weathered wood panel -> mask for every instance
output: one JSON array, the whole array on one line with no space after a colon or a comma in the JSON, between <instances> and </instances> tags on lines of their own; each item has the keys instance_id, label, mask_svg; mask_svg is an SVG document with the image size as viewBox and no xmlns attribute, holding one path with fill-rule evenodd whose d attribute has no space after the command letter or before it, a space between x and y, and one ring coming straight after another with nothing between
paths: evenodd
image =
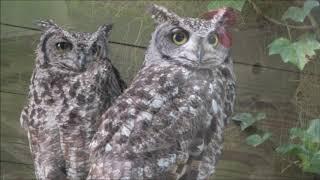
<instances>
[{"instance_id":1,"label":"weathered wood panel","mask_svg":"<svg viewBox=\"0 0 320 180\"><path fill-rule=\"evenodd\" d=\"M312 175L304 174L298 169L292 168L281 175L280 171L288 165L273 151L272 147L286 140L288 129L296 124L298 119L298 113L293 103L293 97L298 84L299 74L290 72L296 69L292 66L282 63L277 56L268 57L266 47L279 32L264 27L259 29L247 29L243 31L233 31L234 39L233 56L236 62L235 67L237 78L237 99L236 112L267 112L268 119L259 124L259 128L268 129L273 133L272 142L256 148L245 145L244 140L248 134L239 131L239 127L234 124L227 128L225 134L225 146L222 159L219 163L213 179L220 180L246 179L254 180L258 179L283 180L312 180ZM27 179L33 177L33 169L25 132L20 128L19 119L20 112L26 97L26 93L34 61L34 50L39 37L39 32L5 26L1 25L1 179ZM145 14L145 6L151 2L141 1L47 1L1 1L1 22L9 22L13 24L31 27L35 20L46 18L54 19L60 24L82 31L94 31L98 25L108 22L114 22L115 26L111 36L111 41L123 42L131 44L147 46L153 28L153 23L149 15ZM132 79L142 63L145 50L126 46L111 44L111 58L114 64L119 68L122 75L128 82ZM182 15L197 16L206 9L207 1L193 1L189 2L177 1L157 1L157 4L162 4ZM259 65L266 66L272 68L261 68ZM255 67L249 64L260 64Z\"/></svg>"},{"instance_id":2,"label":"weathered wood panel","mask_svg":"<svg viewBox=\"0 0 320 180\"><path fill-rule=\"evenodd\" d=\"M261 124L261 127L273 130L275 143L281 141L280 137L285 137L288 128L293 126L296 121L297 115L294 110L294 106L289 102L296 86L296 77L289 72L269 69L265 69L258 73L254 73L252 66L240 64L235 64L235 69L238 81L238 96L236 109L241 112L252 111L266 112L269 118ZM1 134L4 139L12 139L8 142L15 142L7 144L6 140L2 141L3 148L2 159L9 160L16 162L30 164L30 154L26 153L18 155L20 151L27 152L29 151L24 133L19 124L19 116L25 97L27 87L33 64L33 49L38 35L11 40L6 39L2 41L4 49L2 56L2 63L6 64L6 68L1 80L8 83L1 87L2 91L23 93L21 95L4 93L1 93L2 104L1 121L1 127L3 127ZM285 168L279 165L280 160L268 146L263 146L256 149L248 146L244 144L246 133L241 133L238 127L234 125L227 129L226 133L225 151L217 169L216 179L231 179L235 178L244 179L262 179L266 176L270 176L270 179L294 179L298 176L308 180L307 176L301 176L301 173L289 171L284 174L279 174L281 168ZM144 50L120 45L111 45L112 59L121 72L128 81L133 77L143 60ZM15 54L7 49L13 49L18 47L20 54ZM24 81L18 78L11 78L14 80L6 82L8 77L24 77ZM17 171L23 171L26 169L17 169ZM21 57L24 57L24 61L20 61ZM18 138L21 144L17 145ZM24 75L20 74L24 71Z\"/></svg>"},{"instance_id":3,"label":"weathered wood panel","mask_svg":"<svg viewBox=\"0 0 320 180\"><path fill-rule=\"evenodd\" d=\"M4 180L28 180L35 179L35 177L33 171L33 166L19 163L3 161L1 161L1 179Z\"/></svg>"}]
</instances>

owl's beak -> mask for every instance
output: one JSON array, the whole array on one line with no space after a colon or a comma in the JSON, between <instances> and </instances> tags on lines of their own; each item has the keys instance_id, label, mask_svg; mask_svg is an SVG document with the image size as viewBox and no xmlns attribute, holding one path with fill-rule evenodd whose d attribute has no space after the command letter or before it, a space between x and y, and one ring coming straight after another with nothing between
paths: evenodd
<instances>
[{"instance_id":1,"label":"owl's beak","mask_svg":"<svg viewBox=\"0 0 320 180\"><path fill-rule=\"evenodd\" d=\"M78 57L78 64L80 68L80 70L84 70L85 69L86 59L86 55L84 53L80 53L80 55Z\"/></svg>"},{"instance_id":2,"label":"owl's beak","mask_svg":"<svg viewBox=\"0 0 320 180\"><path fill-rule=\"evenodd\" d=\"M197 53L197 58L199 61L200 63L203 59L204 53L204 49L202 45L200 43Z\"/></svg>"}]
</instances>

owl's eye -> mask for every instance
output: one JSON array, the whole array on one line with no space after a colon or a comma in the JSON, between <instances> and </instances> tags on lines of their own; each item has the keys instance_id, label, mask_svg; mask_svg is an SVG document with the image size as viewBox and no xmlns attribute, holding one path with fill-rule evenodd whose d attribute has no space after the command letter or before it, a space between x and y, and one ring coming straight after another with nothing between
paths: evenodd
<instances>
[{"instance_id":1,"label":"owl's eye","mask_svg":"<svg viewBox=\"0 0 320 180\"><path fill-rule=\"evenodd\" d=\"M96 44L98 43L94 43L92 46L91 51L92 49L92 54L96 55L100 54L101 48L102 47Z\"/></svg>"},{"instance_id":2,"label":"owl's eye","mask_svg":"<svg viewBox=\"0 0 320 180\"><path fill-rule=\"evenodd\" d=\"M218 38L219 37L215 34L213 34L209 36L208 41L213 47L216 47L219 41Z\"/></svg>"},{"instance_id":3,"label":"owl's eye","mask_svg":"<svg viewBox=\"0 0 320 180\"><path fill-rule=\"evenodd\" d=\"M172 40L175 44L180 46L181 45L185 44L188 40L189 36L188 38L188 33L185 31L181 29L175 29L173 30L172 31Z\"/></svg>"},{"instance_id":4,"label":"owl's eye","mask_svg":"<svg viewBox=\"0 0 320 180\"><path fill-rule=\"evenodd\" d=\"M73 47L71 43L67 42L59 42L55 44L57 45L56 46L57 50L62 51L68 51L72 50L72 46Z\"/></svg>"}]
</instances>

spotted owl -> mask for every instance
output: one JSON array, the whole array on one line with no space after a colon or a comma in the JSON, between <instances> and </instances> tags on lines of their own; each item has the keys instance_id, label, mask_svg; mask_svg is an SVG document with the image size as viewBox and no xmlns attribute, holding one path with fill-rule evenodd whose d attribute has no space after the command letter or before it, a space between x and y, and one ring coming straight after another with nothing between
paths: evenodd
<instances>
[{"instance_id":1,"label":"spotted owl","mask_svg":"<svg viewBox=\"0 0 320 180\"><path fill-rule=\"evenodd\" d=\"M232 9L223 8L208 14L210 18L197 18L181 17L163 7L153 4L149 9L156 24L156 28L146 52L144 64L128 88L102 116L102 122L90 145L90 159L92 164L87 179L205 179L214 173L216 164L221 154L223 139L223 131L232 113L235 99L235 78L233 70L233 62L230 55L231 37L228 31L228 26L235 16Z\"/></svg>"},{"instance_id":2,"label":"spotted owl","mask_svg":"<svg viewBox=\"0 0 320 180\"><path fill-rule=\"evenodd\" d=\"M89 153L88 148L90 142L100 123L99 118L103 111L110 106L116 97L120 95L126 86L124 82L120 77L119 73L116 68L112 65L108 57L108 45L107 40L111 29L111 25L107 25L101 26L95 33L69 32L58 26L51 20L47 21L40 21L39 25L43 32L36 50L36 55L35 67L32 75L30 84L27 104L22 111L20 120L22 125L27 131L31 153L34 160L36 179L85 179L89 169L88 165Z\"/></svg>"}]
</instances>

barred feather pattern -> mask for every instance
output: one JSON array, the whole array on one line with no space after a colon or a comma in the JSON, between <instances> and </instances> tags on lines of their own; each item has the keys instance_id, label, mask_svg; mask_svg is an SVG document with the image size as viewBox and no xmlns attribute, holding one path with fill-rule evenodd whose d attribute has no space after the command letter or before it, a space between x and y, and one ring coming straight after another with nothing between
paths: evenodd
<instances>
[{"instance_id":1,"label":"barred feather pattern","mask_svg":"<svg viewBox=\"0 0 320 180\"><path fill-rule=\"evenodd\" d=\"M235 90L232 70L225 65L215 69L207 69L182 67L171 63L162 63L164 64L146 66L141 70L133 83L115 103L102 117L103 121L91 144L91 158L92 164L88 179L177 179L185 175L191 179L202 179L210 176L214 171L214 167L221 153L223 129L233 110Z\"/></svg>"},{"instance_id":2,"label":"barred feather pattern","mask_svg":"<svg viewBox=\"0 0 320 180\"><path fill-rule=\"evenodd\" d=\"M228 19L232 13L229 9L225 8L220 9L207 20L195 18L181 17L162 6L153 5L148 9L156 23L156 27L147 50L143 66L130 86L102 116L102 122L90 145L90 155L91 167L87 179L185 179L200 180L209 178L214 172L217 163L220 157L223 145L223 131L233 111L235 96L235 78L233 70L233 62L230 54L231 38L227 32Z\"/></svg>"}]
</instances>

